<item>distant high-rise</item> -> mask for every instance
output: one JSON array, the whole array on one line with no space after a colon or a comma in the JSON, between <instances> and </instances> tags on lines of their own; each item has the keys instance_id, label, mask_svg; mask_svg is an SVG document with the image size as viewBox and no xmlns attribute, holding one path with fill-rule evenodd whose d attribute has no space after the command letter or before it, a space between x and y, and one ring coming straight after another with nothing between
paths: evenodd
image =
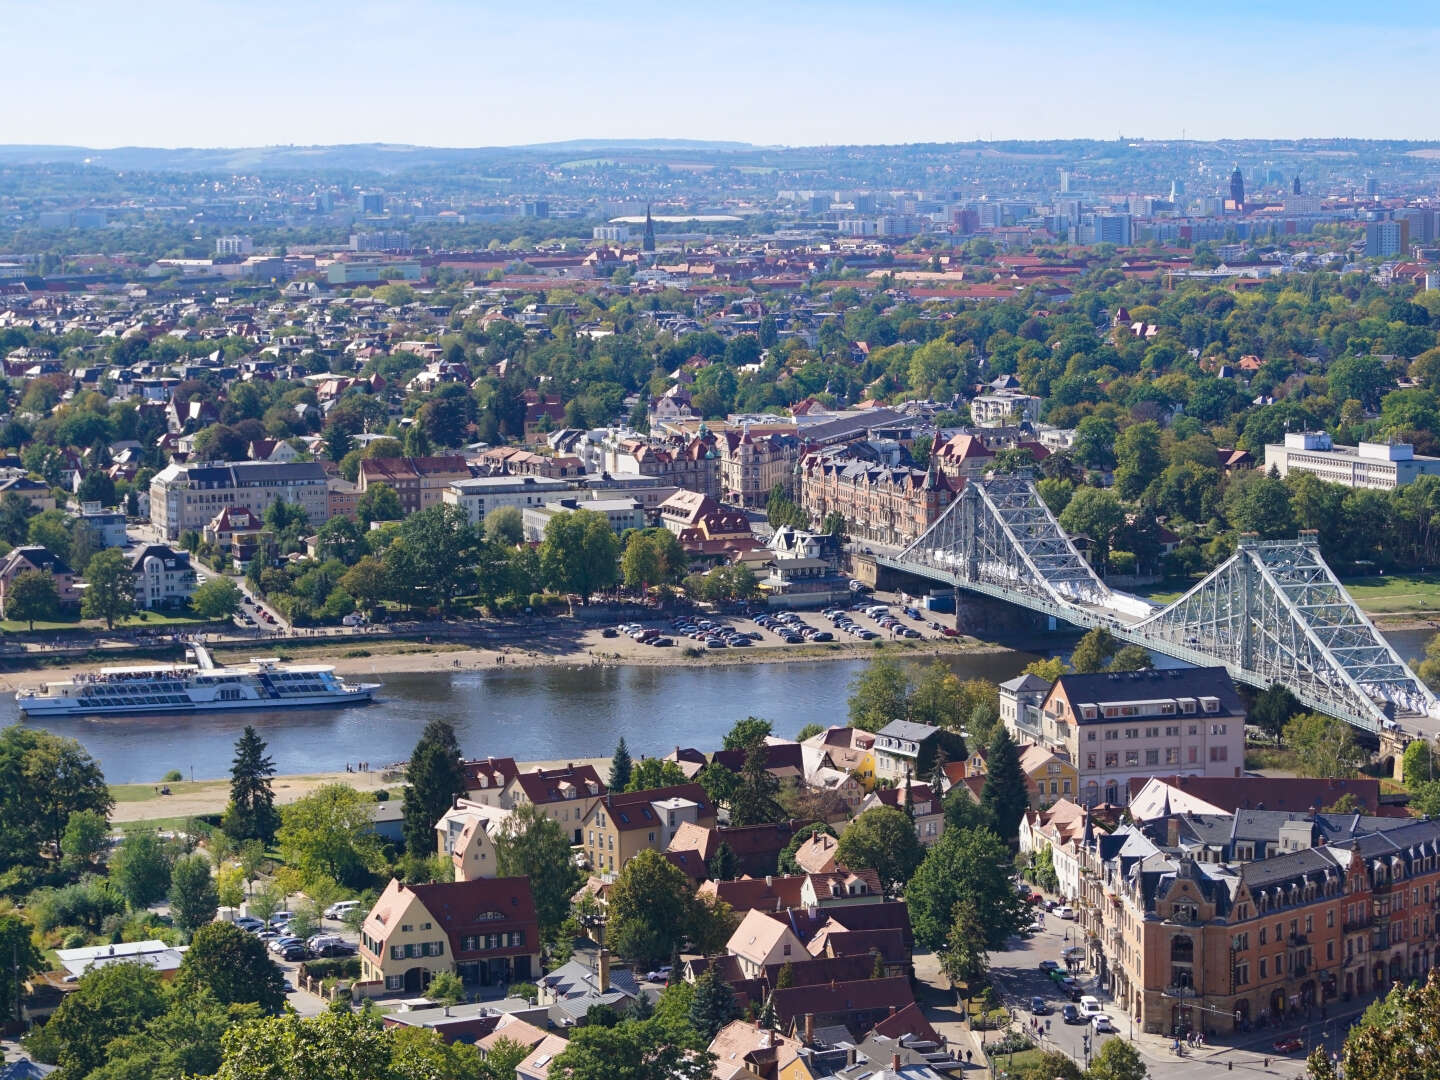
<instances>
[{"instance_id":1,"label":"distant high-rise","mask_svg":"<svg viewBox=\"0 0 1440 1080\"><path fill-rule=\"evenodd\" d=\"M1237 163L1230 177L1230 200L1234 205L1234 209L1238 211L1243 209L1245 200L1244 179L1241 171Z\"/></svg>"},{"instance_id":2,"label":"distant high-rise","mask_svg":"<svg viewBox=\"0 0 1440 1080\"><path fill-rule=\"evenodd\" d=\"M650 206L647 205L646 215L642 237L641 250L646 253L653 253L656 249L655 231Z\"/></svg>"},{"instance_id":3,"label":"distant high-rise","mask_svg":"<svg viewBox=\"0 0 1440 1080\"><path fill-rule=\"evenodd\" d=\"M1293 179L1292 188L1292 193L1295 195L1299 195L1303 194L1302 189L1301 179L1298 172Z\"/></svg>"},{"instance_id":4,"label":"distant high-rise","mask_svg":"<svg viewBox=\"0 0 1440 1080\"><path fill-rule=\"evenodd\" d=\"M1169 198L1171 202L1177 202L1186 195L1186 191L1185 182L1177 179L1172 179Z\"/></svg>"},{"instance_id":5,"label":"distant high-rise","mask_svg":"<svg viewBox=\"0 0 1440 1080\"><path fill-rule=\"evenodd\" d=\"M359 206L361 214L371 214L378 215L384 213L384 194L380 192L362 192L359 197Z\"/></svg>"},{"instance_id":6,"label":"distant high-rise","mask_svg":"<svg viewBox=\"0 0 1440 1080\"><path fill-rule=\"evenodd\" d=\"M1069 170L1063 168L1059 170L1059 191L1062 193L1068 193L1070 190L1070 174Z\"/></svg>"},{"instance_id":7,"label":"distant high-rise","mask_svg":"<svg viewBox=\"0 0 1440 1080\"><path fill-rule=\"evenodd\" d=\"M1365 194L1371 196L1379 194L1379 182L1377 177L1366 177L1364 186Z\"/></svg>"},{"instance_id":8,"label":"distant high-rise","mask_svg":"<svg viewBox=\"0 0 1440 1080\"><path fill-rule=\"evenodd\" d=\"M548 200L524 200L521 207L523 218L548 219L550 215Z\"/></svg>"}]
</instances>

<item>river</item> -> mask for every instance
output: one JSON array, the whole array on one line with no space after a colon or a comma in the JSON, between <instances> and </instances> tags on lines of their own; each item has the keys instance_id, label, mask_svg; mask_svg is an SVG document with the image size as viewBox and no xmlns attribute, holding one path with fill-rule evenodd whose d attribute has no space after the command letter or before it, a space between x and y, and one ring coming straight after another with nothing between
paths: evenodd
<instances>
[{"instance_id":1,"label":"river","mask_svg":"<svg viewBox=\"0 0 1440 1080\"><path fill-rule=\"evenodd\" d=\"M173 768L198 779L228 776L235 738L246 723L258 728L280 773L335 771L362 760L377 766L407 758L426 722L437 717L451 721L466 756L510 756L522 761L608 756L622 735L634 754L665 754L678 745L713 750L736 720L751 714L771 720L778 735L792 736L807 723L845 723L849 685L866 661L835 661L686 666L542 667L377 676L383 685L378 702L364 707L77 719L48 719L35 724L79 740L98 760L112 783L153 782ZM1013 651L953 656L947 660L960 677L1003 681L1018 673L1035 656ZM1416 663L1431 632L1404 630L1386 635L1404 659ZM0 717L15 719L14 697L0 698ZM1161 667L1179 663L1157 655Z\"/></svg>"},{"instance_id":2,"label":"river","mask_svg":"<svg viewBox=\"0 0 1440 1080\"><path fill-rule=\"evenodd\" d=\"M97 718L49 718L31 723L79 740L99 761L111 783L153 782L173 768L198 779L227 776L238 731L247 723L259 730L280 773L329 772L363 760L377 766L406 759L427 722L438 717L452 722L466 756L510 756L522 761L609 756L621 735L636 756L665 754L678 745L714 750L735 721L751 714L771 720L777 734L791 736L808 723L845 723L849 683L866 664L864 660L835 661L686 666L541 667L376 676L384 685L375 704L345 708ZM947 658L959 676L1004 681L1035 657L1019 652L991 652ZM15 718L14 697L0 699L0 717Z\"/></svg>"}]
</instances>

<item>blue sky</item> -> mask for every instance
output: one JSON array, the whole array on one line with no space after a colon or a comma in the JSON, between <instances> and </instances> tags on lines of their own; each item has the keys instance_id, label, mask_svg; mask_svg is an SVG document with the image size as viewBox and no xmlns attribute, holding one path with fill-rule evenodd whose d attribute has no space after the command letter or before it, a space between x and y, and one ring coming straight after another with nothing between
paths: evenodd
<instances>
[{"instance_id":1,"label":"blue sky","mask_svg":"<svg viewBox=\"0 0 1440 1080\"><path fill-rule=\"evenodd\" d=\"M1433 98L1434 58L1440 55L1440 4L1403 1L1381 5L1217 0L970 3L920 0L741 3L652 2L495 4L484 0L353 0L349 3L181 0L10 2L0 4L0 91L7 103L0 142L90 145L222 146L386 141L447 146L509 145L571 138L680 136L787 145L1077 137L1305 137L1440 138Z\"/></svg>"}]
</instances>

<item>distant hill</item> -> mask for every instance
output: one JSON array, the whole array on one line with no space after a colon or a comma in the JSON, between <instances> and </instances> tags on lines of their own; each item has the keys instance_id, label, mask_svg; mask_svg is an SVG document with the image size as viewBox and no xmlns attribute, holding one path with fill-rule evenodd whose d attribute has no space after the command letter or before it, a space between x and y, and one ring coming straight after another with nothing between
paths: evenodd
<instances>
[{"instance_id":1,"label":"distant hill","mask_svg":"<svg viewBox=\"0 0 1440 1080\"><path fill-rule=\"evenodd\" d=\"M160 172L257 171L302 170L313 172L326 169L389 172L434 166L483 163L516 156L550 157L561 154L613 151L631 154L716 153L753 150L748 143L676 139L583 139L512 147L444 148L382 143L317 146L286 145L232 148L184 148L122 147L103 149L72 146L0 145L0 164L87 164L112 169L134 169Z\"/></svg>"}]
</instances>

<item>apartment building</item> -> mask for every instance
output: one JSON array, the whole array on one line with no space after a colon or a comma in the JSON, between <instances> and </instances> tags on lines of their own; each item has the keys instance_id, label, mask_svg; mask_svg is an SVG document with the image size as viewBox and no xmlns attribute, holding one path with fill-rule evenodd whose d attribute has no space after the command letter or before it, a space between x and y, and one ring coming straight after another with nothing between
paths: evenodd
<instances>
[{"instance_id":1,"label":"apartment building","mask_svg":"<svg viewBox=\"0 0 1440 1080\"><path fill-rule=\"evenodd\" d=\"M1162 775L1239 776L1243 770L1245 707L1223 666L1119 673L1065 674L1050 688L1039 709L1004 706L1007 691L1001 690L1006 725L1017 742L1035 743L1074 763L1078 801L1086 805L1122 802L1131 779Z\"/></svg>"},{"instance_id":2,"label":"apartment building","mask_svg":"<svg viewBox=\"0 0 1440 1080\"><path fill-rule=\"evenodd\" d=\"M1267 444L1265 448L1265 468L1274 468L1282 478L1293 472L1309 473L1324 481L1349 487L1390 490L1408 483L1423 475L1440 475L1440 458L1415 454L1413 446L1405 443L1361 443L1357 446L1335 445L1326 432L1292 432L1285 435L1283 444Z\"/></svg>"},{"instance_id":3,"label":"apartment building","mask_svg":"<svg viewBox=\"0 0 1440 1080\"><path fill-rule=\"evenodd\" d=\"M796 499L817 524L834 512L846 519L846 531L852 538L900 547L920 537L952 502L963 483L953 483L937 469L923 470L907 466L884 465L861 457L838 456L824 451L805 455L799 464Z\"/></svg>"},{"instance_id":4,"label":"apartment building","mask_svg":"<svg viewBox=\"0 0 1440 1080\"><path fill-rule=\"evenodd\" d=\"M720 483L723 499L748 508L764 506L772 489L778 484L787 494L794 488L794 469L800 457L801 443L794 435L778 433L754 435L747 429L739 432L732 430L724 432L718 440Z\"/></svg>"},{"instance_id":5,"label":"apartment building","mask_svg":"<svg viewBox=\"0 0 1440 1080\"><path fill-rule=\"evenodd\" d=\"M142 546L129 556L129 568L134 577L134 594L138 606L150 610L184 606L194 592L197 584L197 575L187 551L176 551L165 544L151 544Z\"/></svg>"},{"instance_id":6,"label":"apartment building","mask_svg":"<svg viewBox=\"0 0 1440 1080\"><path fill-rule=\"evenodd\" d=\"M470 479L471 473L463 457L456 455L414 458L376 458L361 460L359 476L359 490L362 495L373 485L382 483L395 490L403 511L409 514L441 504L445 492L453 482Z\"/></svg>"},{"instance_id":7,"label":"apartment building","mask_svg":"<svg viewBox=\"0 0 1440 1080\"><path fill-rule=\"evenodd\" d=\"M463 508L471 525L480 525L491 511L502 507L511 506L521 509L540 506L566 497L577 498L582 494L572 480L528 475L523 476L504 475L461 479L450 482L441 494L442 503Z\"/></svg>"},{"instance_id":8,"label":"apartment building","mask_svg":"<svg viewBox=\"0 0 1440 1080\"><path fill-rule=\"evenodd\" d=\"M610 879L632 858L642 850L664 851L684 823L710 827L716 823L715 810L701 784L691 783L645 791L608 794L595 800L583 821L583 851L595 873Z\"/></svg>"},{"instance_id":9,"label":"apartment building","mask_svg":"<svg viewBox=\"0 0 1440 1080\"><path fill-rule=\"evenodd\" d=\"M319 462L272 463L268 462L214 462L191 464L172 463L155 475L150 486L150 519L165 540L178 541L184 531L201 531L223 510L231 508L248 510L262 518L267 508L278 500L298 505L306 512L309 526L317 527L329 519L328 478Z\"/></svg>"},{"instance_id":10,"label":"apartment building","mask_svg":"<svg viewBox=\"0 0 1440 1080\"><path fill-rule=\"evenodd\" d=\"M454 871L454 881L465 881L498 875L495 839L514 811L459 797L454 805L436 824L439 854L450 858Z\"/></svg>"}]
</instances>

